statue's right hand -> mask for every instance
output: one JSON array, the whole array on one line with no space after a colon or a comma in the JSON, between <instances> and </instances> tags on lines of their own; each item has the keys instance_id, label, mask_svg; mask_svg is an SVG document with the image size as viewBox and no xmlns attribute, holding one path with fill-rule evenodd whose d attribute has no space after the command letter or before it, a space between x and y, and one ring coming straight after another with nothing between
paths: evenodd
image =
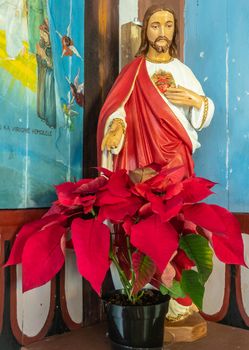
<instances>
[{"instance_id":1,"label":"statue's right hand","mask_svg":"<svg viewBox=\"0 0 249 350\"><path fill-rule=\"evenodd\" d=\"M107 132L102 141L101 147L101 151L104 151L105 149L109 151L113 149L117 148L121 141L122 136L124 133L124 123L122 119L114 119L110 127Z\"/></svg>"}]
</instances>

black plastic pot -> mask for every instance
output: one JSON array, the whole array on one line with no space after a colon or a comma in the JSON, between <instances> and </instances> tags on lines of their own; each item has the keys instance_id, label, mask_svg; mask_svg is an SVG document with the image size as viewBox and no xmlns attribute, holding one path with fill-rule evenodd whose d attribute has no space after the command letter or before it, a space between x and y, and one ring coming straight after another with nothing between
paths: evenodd
<instances>
[{"instance_id":1,"label":"black plastic pot","mask_svg":"<svg viewBox=\"0 0 249 350\"><path fill-rule=\"evenodd\" d=\"M161 350L163 346L164 328L164 322L166 313L168 309L169 296L162 296L160 304L140 306L135 305L129 306L121 306L105 302L105 306L107 314L108 327L108 331L113 350L137 349L146 350ZM117 292L122 293L122 291L114 291ZM107 299L105 296L104 301Z\"/></svg>"}]
</instances>

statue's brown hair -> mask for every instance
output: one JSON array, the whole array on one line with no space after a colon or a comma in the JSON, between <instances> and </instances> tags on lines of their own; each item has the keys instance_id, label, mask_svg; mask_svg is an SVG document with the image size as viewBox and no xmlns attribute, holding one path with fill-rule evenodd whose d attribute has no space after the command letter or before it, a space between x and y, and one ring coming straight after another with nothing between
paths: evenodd
<instances>
[{"instance_id":1,"label":"statue's brown hair","mask_svg":"<svg viewBox=\"0 0 249 350\"><path fill-rule=\"evenodd\" d=\"M169 12L173 15L174 19L174 33L173 37L172 42L169 49L169 53L172 57L176 57L177 55L177 48L176 39L178 32L178 26L176 16L174 11L163 4L159 5L153 5L146 10L143 21L143 25L141 33L141 43L138 51L136 55L137 58L137 56L146 55L148 51L149 47L149 42L147 37L147 33L148 23L151 16L155 13L161 11L167 11Z\"/></svg>"}]
</instances>

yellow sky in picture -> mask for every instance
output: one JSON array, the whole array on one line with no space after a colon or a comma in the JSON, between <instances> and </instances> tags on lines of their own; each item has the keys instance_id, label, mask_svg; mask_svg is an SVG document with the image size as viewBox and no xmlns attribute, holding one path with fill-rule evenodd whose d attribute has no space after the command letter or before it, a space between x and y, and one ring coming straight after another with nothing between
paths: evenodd
<instances>
[{"instance_id":1,"label":"yellow sky in picture","mask_svg":"<svg viewBox=\"0 0 249 350\"><path fill-rule=\"evenodd\" d=\"M28 88L34 92L37 90L37 64L35 55L28 52L28 43L23 41L23 49L17 57L13 58L8 57L6 50L6 36L4 30L0 30L0 67L10 73L13 77L15 79L21 82L24 86Z\"/></svg>"}]
</instances>

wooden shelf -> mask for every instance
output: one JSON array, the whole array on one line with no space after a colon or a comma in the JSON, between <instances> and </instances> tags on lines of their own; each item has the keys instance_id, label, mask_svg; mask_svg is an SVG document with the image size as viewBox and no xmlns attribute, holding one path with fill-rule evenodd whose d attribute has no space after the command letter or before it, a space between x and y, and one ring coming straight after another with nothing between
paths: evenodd
<instances>
[{"instance_id":1,"label":"wooden shelf","mask_svg":"<svg viewBox=\"0 0 249 350\"><path fill-rule=\"evenodd\" d=\"M43 340L21 348L21 350L110 350L109 342L105 335L106 333L106 323L101 323L94 326L84 328L59 335L48 337Z\"/></svg>"},{"instance_id":2,"label":"wooden shelf","mask_svg":"<svg viewBox=\"0 0 249 350\"><path fill-rule=\"evenodd\" d=\"M106 335L106 325L102 323L97 325L85 328L60 335L55 336L44 339L44 340L22 348L20 350L106 350L111 349ZM170 350L239 350L248 350L249 331L237 328L231 327L209 322L208 325L208 336L192 343L176 343L170 347Z\"/></svg>"}]
</instances>

